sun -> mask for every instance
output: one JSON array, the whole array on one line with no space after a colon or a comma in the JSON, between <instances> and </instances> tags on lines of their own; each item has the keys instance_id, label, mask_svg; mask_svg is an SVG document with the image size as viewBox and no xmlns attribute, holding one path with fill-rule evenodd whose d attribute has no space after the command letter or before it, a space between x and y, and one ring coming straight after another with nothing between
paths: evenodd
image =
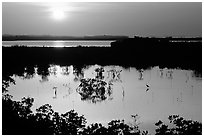
<instances>
[{"instance_id":1,"label":"sun","mask_svg":"<svg viewBox=\"0 0 204 137\"><path fill-rule=\"evenodd\" d=\"M52 15L52 17L56 20L63 20L65 18L65 14L64 11L57 9L58 10L53 10Z\"/></svg>"}]
</instances>

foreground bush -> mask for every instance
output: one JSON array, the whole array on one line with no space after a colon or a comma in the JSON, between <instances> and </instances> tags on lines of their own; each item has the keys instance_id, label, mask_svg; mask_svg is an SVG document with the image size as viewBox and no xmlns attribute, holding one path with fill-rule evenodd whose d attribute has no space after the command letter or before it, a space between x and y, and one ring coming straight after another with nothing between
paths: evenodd
<instances>
[{"instance_id":1,"label":"foreground bush","mask_svg":"<svg viewBox=\"0 0 204 137\"><path fill-rule=\"evenodd\" d=\"M169 120L172 125L173 123L173 127L171 128L168 127L168 125L165 125L162 121L158 121L155 125L159 128L156 129L156 134L159 135L202 135L202 124L196 121L190 120L186 120L182 117L181 117L178 115L172 115L168 117Z\"/></svg>"},{"instance_id":2,"label":"foreground bush","mask_svg":"<svg viewBox=\"0 0 204 137\"><path fill-rule=\"evenodd\" d=\"M148 134L148 131L139 131L138 115L131 115L133 121L127 124L124 120L113 120L109 122L107 127L106 127L99 123L94 123L90 125L86 125L87 121L83 115L79 116L78 113L73 110L68 111L64 114L60 114L52 109L52 105L46 104L36 109L36 113L32 112L31 108L33 104L34 100L33 98L24 98L20 101L13 101L11 95L7 94L7 88L10 83L14 83L12 79L10 77L7 82L3 81L2 96L2 134L5 135L50 135L81 135L79 134L86 135L144 135ZM174 124L172 128L170 128L161 121L158 121L155 125L157 126L156 133L158 135L202 135L202 124L196 121L191 120L187 120L177 115L170 115L169 118L170 124Z\"/></svg>"}]
</instances>

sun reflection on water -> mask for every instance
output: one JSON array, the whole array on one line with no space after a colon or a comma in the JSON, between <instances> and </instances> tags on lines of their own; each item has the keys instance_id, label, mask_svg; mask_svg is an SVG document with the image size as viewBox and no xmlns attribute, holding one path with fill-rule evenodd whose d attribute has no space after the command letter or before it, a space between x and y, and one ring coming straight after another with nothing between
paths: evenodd
<instances>
[{"instance_id":1,"label":"sun reflection on water","mask_svg":"<svg viewBox=\"0 0 204 137\"><path fill-rule=\"evenodd\" d=\"M53 41L53 47L59 48L66 47L65 42L61 40L56 40L58 41Z\"/></svg>"}]
</instances>

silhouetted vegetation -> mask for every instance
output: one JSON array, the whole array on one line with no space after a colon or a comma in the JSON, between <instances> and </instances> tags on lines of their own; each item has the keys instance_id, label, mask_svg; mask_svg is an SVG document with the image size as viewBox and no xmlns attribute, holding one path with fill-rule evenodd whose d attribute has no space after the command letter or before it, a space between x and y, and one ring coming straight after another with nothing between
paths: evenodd
<instances>
[{"instance_id":1,"label":"silhouetted vegetation","mask_svg":"<svg viewBox=\"0 0 204 137\"><path fill-rule=\"evenodd\" d=\"M178 115L172 115L168 117L169 121L173 124L173 127L171 128L169 128L169 126L164 124L162 121L158 121L157 123L154 124L158 127L156 130L156 135L201 135L202 133L202 124L199 122L191 120L187 120L182 117L181 117Z\"/></svg>"},{"instance_id":2,"label":"silhouetted vegetation","mask_svg":"<svg viewBox=\"0 0 204 137\"><path fill-rule=\"evenodd\" d=\"M135 124L137 123L126 124L124 120L113 120L109 122L107 127L104 126L100 123L95 123L90 125L85 128L83 134L92 135L145 135L149 133L146 131L140 131L138 125Z\"/></svg>"},{"instance_id":3,"label":"silhouetted vegetation","mask_svg":"<svg viewBox=\"0 0 204 137\"><path fill-rule=\"evenodd\" d=\"M12 96L9 95L5 90L5 88L3 88L2 101L2 134L5 135L144 135L148 134L148 131L143 131L139 130L138 115L132 115L133 122L127 123L123 120L113 120L109 122L107 127L106 127L99 123L95 123L88 125L86 125L87 122L85 117L83 115L79 116L78 113L73 110L71 110L63 114L58 113L53 110L51 105L47 104L43 105L37 109L35 113L31 110L32 104L33 106L34 99L29 97L27 98L23 97L21 101L16 101L12 100ZM177 115L169 116L170 123L172 123L176 126L170 128L161 121L160 121L155 124L158 128L156 130L156 134L163 135L194 135L198 135L202 134L202 124L196 121L191 120L187 120ZM6 86L4 84L8 83L3 83L4 87ZM8 81L12 81L10 78Z\"/></svg>"},{"instance_id":4,"label":"silhouetted vegetation","mask_svg":"<svg viewBox=\"0 0 204 137\"><path fill-rule=\"evenodd\" d=\"M108 35L104 35L88 36L61 36L45 35L3 35L2 38L3 41L8 41L25 40L112 40L125 39L129 37L127 36L118 36Z\"/></svg>"},{"instance_id":5,"label":"silhouetted vegetation","mask_svg":"<svg viewBox=\"0 0 204 137\"><path fill-rule=\"evenodd\" d=\"M9 76L4 75L2 79L2 93L6 93L8 90L7 89L11 83L14 84L15 84L15 81Z\"/></svg>"},{"instance_id":6,"label":"silhouetted vegetation","mask_svg":"<svg viewBox=\"0 0 204 137\"><path fill-rule=\"evenodd\" d=\"M122 40L118 40L114 42L111 43L111 49L112 47L117 54L118 52L118 60L122 60L124 58L130 65L132 61L133 63L134 61L137 67L141 65L144 70L145 66L146 68L145 63L151 66L159 66L162 68L168 67L171 68L175 68L190 69L202 72L202 38L175 38L167 37L169 38L164 38L134 37L136 38L131 38Z\"/></svg>"},{"instance_id":7,"label":"silhouetted vegetation","mask_svg":"<svg viewBox=\"0 0 204 137\"><path fill-rule=\"evenodd\" d=\"M85 79L81 79L81 83L77 89L77 91L81 96L81 100L85 100L89 101L93 103L100 102L106 100L107 98L111 99L110 96L112 93L111 87L110 87L111 85L104 81L99 79L94 79L89 78Z\"/></svg>"},{"instance_id":8,"label":"silhouetted vegetation","mask_svg":"<svg viewBox=\"0 0 204 137\"><path fill-rule=\"evenodd\" d=\"M56 113L48 103L38 108L34 114L31 110L31 107L34 101L34 98L24 98L20 101L14 101L9 97L3 97L2 104L2 131L4 135L25 135L23 134L32 135L81 135L79 134L88 135L144 135L148 134L148 131L140 131L137 124L128 124L123 120L113 120L108 123L108 128L99 123L94 123L90 125L86 126L86 120L84 116L79 116L78 113L73 110L69 111L64 114L59 114L57 111ZM186 120L181 117L175 116L169 116L172 117L171 122L177 126L174 128L168 128L168 126L163 124L163 122L159 121L155 125L159 127L156 131L156 134L161 135L198 135L202 134L202 124L196 121Z\"/></svg>"},{"instance_id":9,"label":"silhouetted vegetation","mask_svg":"<svg viewBox=\"0 0 204 137\"><path fill-rule=\"evenodd\" d=\"M9 99L8 97L4 99L3 98L2 104L3 103L2 117L3 117L2 123L3 125L2 130L3 128L3 134L14 134L20 135L27 134L36 135L34 134L41 135L50 135L59 134L74 135L81 134L82 129L85 127L86 120L85 120L84 116L78 116L78 113L73 110L69 111L64 114L59 114L58 112L54 112L52 108L49 104L46 104L37 109L35 114L31 111L31 107L34 100L33 98L23 98L22 101L12 101L10 97Z\"/></svg>"}]
</instances>

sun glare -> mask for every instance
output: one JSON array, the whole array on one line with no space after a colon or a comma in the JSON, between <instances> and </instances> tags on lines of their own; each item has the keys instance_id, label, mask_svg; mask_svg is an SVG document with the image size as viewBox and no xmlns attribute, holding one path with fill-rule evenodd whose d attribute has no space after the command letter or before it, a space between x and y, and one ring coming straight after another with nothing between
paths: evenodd
<instances>
[{"instance_id":1,"label":"sun glare","mask_svg":"<svg viewBox=\"0 0 204 137\"><path fill-rule=\"evenodd\" d=\"M65 14L64 11L60 10L53 10L52 17L57 20L61 20L65 18Z\"/></svg>"},{"instance_id":2,"label":"sun glare","mask_svg":"<svg viewBox=\"0 0 204 137\"><path fill-rule=\"evenodd\" d=\"M48 8L47 11L49 12L52 19L57 21L61 21L67 19L67 16L74 11L79 10L68 2L64 3L60 3L52 2L50 3L45 3Z\"/></svg>"}]
</instances>

